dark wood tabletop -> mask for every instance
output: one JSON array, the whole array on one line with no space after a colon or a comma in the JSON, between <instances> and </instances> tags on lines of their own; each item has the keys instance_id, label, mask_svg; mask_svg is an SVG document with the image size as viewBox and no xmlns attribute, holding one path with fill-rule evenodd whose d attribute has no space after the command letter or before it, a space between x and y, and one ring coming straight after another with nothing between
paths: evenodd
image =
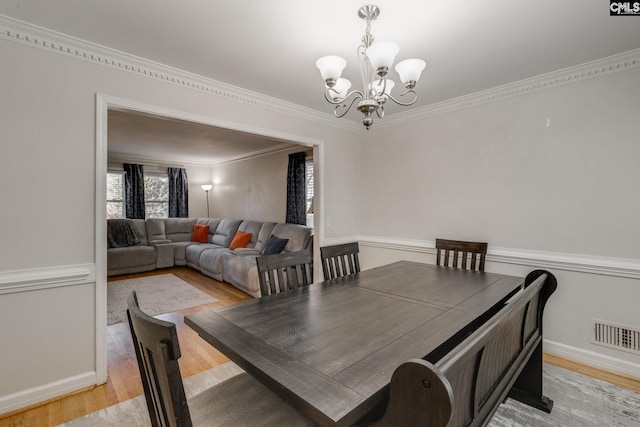
<instances>
[{"instance_id":1,"label":"dark wood tabletop","mask_svg":"<svg viewBox=\"0 0 640 427\"><path fill-rule=\"evenodd\" d=\"M352 425L386 399L391 376L396 367L411 358L424 358L433 362L448 351L523 285L523 278L402 261L299 289L256 299L220 309L205 311L185 316L185 323L216 348L301 411L319 425Z\"/></svg>"}]
</instances>

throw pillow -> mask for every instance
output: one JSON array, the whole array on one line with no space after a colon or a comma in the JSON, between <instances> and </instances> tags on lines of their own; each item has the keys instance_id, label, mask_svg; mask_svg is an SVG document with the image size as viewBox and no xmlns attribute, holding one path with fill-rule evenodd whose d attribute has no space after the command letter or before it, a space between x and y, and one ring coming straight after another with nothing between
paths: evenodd
<instances>
[{"instance_id":1,"label":"throw pillow","mask_svg":"<svg viewBox=\"0 0 640 427\"><path fill-rule=\"evenodd\" d=\"M194 229L192 235L191 241L196 242L202 243L206 243L209 230L209 225L198 224L194 224Z\"/></svg>"},{"instance_id":2,"label":"throw pillow","mask_svg":"<svg viewBox=\"0 0 640 427\"><path fill-rule=\"evenodd\" d=\"M268 240L263 250L262 255L267 255L278 254L283 251L285 247L289 240L287 239L279 238L273 235L271 235Z\"/></svg>"},{"instance_id":3,"label":"throw pillow","mask_svg":"<svg viewBox=\"0 0 640 427\"><path fill-rule=\"evenodd\" d=\"M239 248L245 248L250 241L251 241L252 233L248 233L240 231L237 231L237 232L232 241L230 245L230 249L233 250Z\"/></svg>"}]
</instances>

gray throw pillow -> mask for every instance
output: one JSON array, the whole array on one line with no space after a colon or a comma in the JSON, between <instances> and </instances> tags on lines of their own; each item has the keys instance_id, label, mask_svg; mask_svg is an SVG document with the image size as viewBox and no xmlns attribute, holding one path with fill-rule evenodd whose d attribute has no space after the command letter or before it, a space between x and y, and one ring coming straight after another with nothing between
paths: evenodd
<instances>
[{"instance_id":1,"label":"gray throw pillow","mask_svg":"<svg viewBox=\"0 0 640 427\"><path fill-rule=\"evenodd\" d=\"M283 251L285 247L289 240L287 239L279 238L273 235L271 235L268 240L263 250L262 255L267 255L278 254Z\"/></svg>"}]
</instances>

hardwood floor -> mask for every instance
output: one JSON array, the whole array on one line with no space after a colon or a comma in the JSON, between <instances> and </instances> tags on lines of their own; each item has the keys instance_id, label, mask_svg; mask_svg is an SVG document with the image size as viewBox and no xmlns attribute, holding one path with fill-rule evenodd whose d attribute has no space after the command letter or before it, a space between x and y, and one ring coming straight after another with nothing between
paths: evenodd
<instances>
[{"instance_id":1,"label":"hardwood floor","mask_svg":"<svg viewBox=\"0 0 640 427\"><path fill-rule=\"evenodd\" d=\"M44 427L56 425L135 397L143 393L142 386L128 324L127 322L108 326L107 330L108 364L108 378L106 384L81 391L17 412L1 415L0 426L5 427L23 426L36 427ZM203 310L217 308L252 299L248 295L230 285L213 280L190 268L184 267L176 267L151 272L113 277L109 281L171 273L218 300L217 302L161 315L155 317L172 322L176 324L182 356L179 362L182 376L186 378L227 362L228 359L203 340L182 322L184 315Z\"/></svg>"},{"instance_id":2,"label":"hardwood floor","mask_svg":"<svg viewBox=\"0 0 640 427\"><path fill-rule=\"evenodd\" d=\"M108 379L106 384L81 391L36 406L0 416L0 427L28 426L39 427L53 426L132 398L142 394L142 386L127 322L107 327L108 365ZM185 267L176 267L147 273L127 275L109 278L109 281L171 273L217 299L217 302L156 316L176 324L182 355L179 362L182 376L186 378L227 362L228 359L203 340L194 332L183 324L183 315L199 311L226 306L252 298L248 295L225 283L219 282L207 277L192 269ZM574 371L640 392L640 380L631 379L550 355L544 354L544 362Z\"/></svg>"}]
</instances>

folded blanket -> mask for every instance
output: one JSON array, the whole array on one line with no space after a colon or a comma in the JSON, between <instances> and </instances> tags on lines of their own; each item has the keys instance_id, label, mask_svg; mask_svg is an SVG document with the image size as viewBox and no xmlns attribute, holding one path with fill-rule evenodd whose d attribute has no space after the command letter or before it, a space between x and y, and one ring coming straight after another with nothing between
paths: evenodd
<instances>
[{"instance_id":1,"label":"folded blanket","mask_svg":"<svg viewBox=\"0 0 640 427\"><path fill-rule=\"evenodd\" d=\"M107 221L107 233L108 247L114 248L131 246L139 243L139 241L132 220L128 219L111 219Z\"/></svg>"}]
</instances>

